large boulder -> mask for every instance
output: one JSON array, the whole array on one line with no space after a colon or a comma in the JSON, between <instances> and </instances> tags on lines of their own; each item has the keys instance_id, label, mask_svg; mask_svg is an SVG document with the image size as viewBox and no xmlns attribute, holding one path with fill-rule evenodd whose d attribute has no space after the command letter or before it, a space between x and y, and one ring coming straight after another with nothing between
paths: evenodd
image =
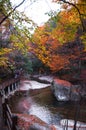
<instances>
[{"instance_id":1,"label":"large boulder","mask_svg":"<svg viewBox=\"0 0 86 130\"><path fill-rule=\"evenodd\" d=\"M64 80L62 80L55 78L52 83L51 86L51 88L55 96L58 101L67 101L71 100L72 101L76 101L80 100L81 93L80 95L81 90L81 86L79 85L73 85L69 82Z\"/></svg>"}]
</instances>

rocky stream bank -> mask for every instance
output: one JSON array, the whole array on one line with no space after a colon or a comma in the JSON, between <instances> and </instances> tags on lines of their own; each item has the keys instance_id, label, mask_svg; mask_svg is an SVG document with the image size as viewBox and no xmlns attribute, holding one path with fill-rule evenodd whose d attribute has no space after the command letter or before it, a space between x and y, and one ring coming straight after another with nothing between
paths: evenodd
<instances>
[{"instance_id":1,"label":"rocky stream bank","mask_svg":"<svg viewBox=\"0 0 86 130\"><path fill-rule=\"evenodd\" d=\"M65 130L63 129L67 127L68 124L68 130L73 130L74 123L76 112L78 100L76 100L78 98L72 98L75 99L70 101L69 94L71 89L69 89L72 85L67 81L61 80L55 77L45 76L40 76L42 77L36 76L35 75L32 79L28 80L22 80L20 83L20 88L18 91L17 90L13 96L9 97L9 104L12 111L12 112L18 116L18 123L20 130ZM86 128L86 100L82 100L84 101L81 103L79 115L77 121L78 119L77 126L77 130L85 130ZM59 90L60 92L57 91L58 89L55 88L56 86L52 88L52 82L54 86L54 84L58 84L56 85L59 86ZM76 94L76 96L78 91L76 88L78 87L76 87L72 90L74 90L74 94ZM56 97L59 93L61 95L57 97L60 97L61 97L60 100ZM67 96L66 100L61 100L63 99L64 99L64 94ZM56 96L55 94L55 90L58 94ZM64 90L63 94L61 94L63 90ZM84 92L84 98L85 96L86 92L85 94Z\"/></svg>"}]
</instances>

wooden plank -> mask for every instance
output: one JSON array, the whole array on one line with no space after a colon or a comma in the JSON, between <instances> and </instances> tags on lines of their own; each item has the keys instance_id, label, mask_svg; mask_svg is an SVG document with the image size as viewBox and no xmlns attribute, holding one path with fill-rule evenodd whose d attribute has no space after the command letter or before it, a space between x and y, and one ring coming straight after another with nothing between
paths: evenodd
<instances>
[{"instance_id":1,"label":"wooden plank","mask_svg":"<svg viewBox=\"0 0 86 130\"><path fill-rule=\"evenodd\" d=\"M8 118L7 121L7 125L9 130L12 130L12 126L10 124Z\"/></svg>"},{"instance_id":2,"label":"wooden plank","mask_svg":"<svg viewBox=\"0 0 86 130\"><path fill-rule=\"evenodd\" d=\"M12 126L12 120L11 116L10 116L8 111L6 112L7 116L7 120L8 119L11 126Z\"/></svg>"},{"instance_id":3,"label":"wooden plank","mask_svg":"<svg viewBox=\"0 0 86 130\"><path fill-rule=\"evenodd\" d=\"M12 114L10 108L8 104L6 104L7 110L9 113L12 118Z\"/></svg>"}]
</instances>

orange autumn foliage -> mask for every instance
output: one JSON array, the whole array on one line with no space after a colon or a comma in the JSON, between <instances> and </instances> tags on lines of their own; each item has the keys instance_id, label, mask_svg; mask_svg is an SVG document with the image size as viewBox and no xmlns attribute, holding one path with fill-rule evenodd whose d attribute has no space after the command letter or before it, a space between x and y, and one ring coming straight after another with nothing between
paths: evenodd
<instances>
[{"instance_id":1,"label":"orange autumn foliage","mask_svg":"<svg viewBox=\"0 0 86 130\"><path fill-rule=\"evenodd\" d=\"M78 57L80 56L80 50L78 48L79 48L77 45L77 48L73 48L74 49L73 52L71 47L71 54L70 52L66 54L64 50L64 53L61 53L62 49L59 53L59 48L63 46L66 43L74 43L75 39L79 38L79 34L77 33L79 28L82 30L81 23L82 22L80 18L80 14L79 13L74 6L67 4L64 5L64 2L63 2L64 8L65 6L64 10L63 10L55 16L55 19L52 19L51 17L51 21L50 21L43 26L42 27L38 27L33 36L33 41L35 45L34 50L34 51L36 55L45 65L49 66L52 71L55 72L56 72L64 68L67 69L68 69L69 63L70 65L70 60L74 60ZM81 11L79 6L76 1L76 3L73 3L74 4L78 7L81 13L84 13L85 10L81 7ZM85 41L86 36L85 33L84 34L81 38L83 39L84 43L86 43L86 39ZM61 1L63 0L57 0L54 2ZM68 1L71 2L73 2L72 0ZM80 3L80 1L82 0L79 0L79 5ZM52 22L53 24L55 26L52 26ZM67 47L70 51L70 46L69 48ZM65 49L64 47L63 49ZM74 1L75 2L75 0Z\"/></svg>"},{"instance_id":2,"label":"orange autumn foliage","mask_svg":"<svg viewBox=\"0 0 86 130\"><path fill-rule=\"evenodd\" d=\"M45 35L49 33L47 32L48 33L44 32L45 28L44 27L44 31L42 27L42 33L39 27L39 31L37 30L38 31L34 34L33 38L35 45L34 50L33 50L38 58L47 66L49 66L52 71L55 72L58 70L60 70L68 64L69 62L70 61L66 60L65 61L65 57L62 56L57 54L57 52L58 48L62 45L60 43L56 38L52 37L52 33L51 35ZM67 56L66 58L67 59Z\"/></svg>"}]
</instances>

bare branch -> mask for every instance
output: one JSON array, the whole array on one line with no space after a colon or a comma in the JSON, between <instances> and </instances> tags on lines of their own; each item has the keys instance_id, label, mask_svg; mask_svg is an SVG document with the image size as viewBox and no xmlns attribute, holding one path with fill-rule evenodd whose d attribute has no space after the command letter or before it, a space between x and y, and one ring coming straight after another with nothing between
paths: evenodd
<instances>
[{"instance_id":1,"label":"bare branch","mask_svg":"<svg viewBox=\"0 0 86 130\"><path fill-rule=\"evenodd\" d=\"M61 1L74 7L77 11L79 15L79 16L82 26L83 31L85 31L85 27L81 16L83 14L81 14L79 9L76 5L65 0L59 0Z\"/></svg>"},{"instance_id":2,"label":"bare branch","mask_svg":"<svg viewBox=\"0 0 86 130\"><path fill-rule=\"evenodd\" d=\"M82 17L81 18L82 15L78 7L76 6L78 5L65 0L58 0L61 2L65 3L74 7L77 11L78 12L81 23L83 31L83 32L86 31L86 27L85 27ZM86 4L83 5L86 6ZM56 1L55 0L55 2L56 2ZM81 5L82 5L82 4L81 3Z\"/></svg>"},{"instance_id":3,"label":"bare branch","mask_svg":"<svg viewBox=\"0 0 86 130\"><path fill-rule=\"evenodd\" d=\"M9 11L9 14L3 18L0 22L0 25L12 14L15 10L25 2L25 0L23 0L20 4L15 7L10 13Z\"/></svg>"}]
</instances>

